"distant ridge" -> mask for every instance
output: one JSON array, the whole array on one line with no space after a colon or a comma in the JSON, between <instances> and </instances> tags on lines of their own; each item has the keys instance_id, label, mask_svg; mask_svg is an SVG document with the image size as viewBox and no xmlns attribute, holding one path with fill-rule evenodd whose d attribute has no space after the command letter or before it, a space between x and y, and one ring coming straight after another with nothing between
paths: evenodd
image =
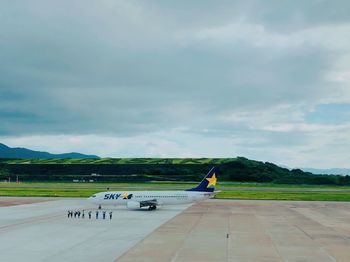
<instances>
[{"instance_id":1,"label":"distant ridge","mask_svg":"<svg viewBox=\"0 0 350 262\"><path fill-rule=\"evenodd\" d=\"M348 168L333 168L325 169L307 168L299 168L306 172L310 172L314 174L325 174L342 175L350 175L350 169Z\"/></svg>"},{"instance_id":2,"label":"distant ridge","mask_svg":"<svg viewBox=\"0 0 350 262\"><path fill-rule=\"evenodd\" d=\"M37 151L32 150L25 148L12 148L7 146L7 145L0 143L0 158L10 158L31 159L44 159L65 158L74 158L72 159L81 158L99 158L98 156L94 155L87 155L79 153L73 152L69 153L57 154L52 154L47 152Z\"/></svg>"}]
</instances>

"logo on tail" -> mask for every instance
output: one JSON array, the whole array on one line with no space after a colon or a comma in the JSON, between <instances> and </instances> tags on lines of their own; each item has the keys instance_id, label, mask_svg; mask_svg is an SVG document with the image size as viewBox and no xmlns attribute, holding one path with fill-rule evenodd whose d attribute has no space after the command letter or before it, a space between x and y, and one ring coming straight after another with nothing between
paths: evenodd
<instances>
[{"instance_id":1,"label":"logo on tail","mask_svg":"<svg viewBox=\"0 0 350 262\"><path fill-rule=\"evenodd\" d=\"M216 179L216 175L217 174L213 173L212 177L208 178L205 179L210 183L208 183L207 188L211 186L215 186L216 185L217 177Z\"/></svg>"},{"instance_id":2,"label":"logo on tail","mask_svg":"<svg viewBox=\"0 0 350 262\"><path fill-rule=\"evenodd\" d=\"M217 180L217 176L216 175L218 168L219 167L213 167L205 177L200 183L198 186L187 190L185 191L190 191L209 192L214 192L214 188L216 184Z\"/></svg>"}]
</instances>

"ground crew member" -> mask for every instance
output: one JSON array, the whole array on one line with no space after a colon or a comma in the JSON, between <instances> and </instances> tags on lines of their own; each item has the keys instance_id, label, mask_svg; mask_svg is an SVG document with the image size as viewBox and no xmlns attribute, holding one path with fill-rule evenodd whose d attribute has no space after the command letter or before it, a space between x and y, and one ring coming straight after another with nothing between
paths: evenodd
<instances>
[{"instance_id":1,"label":"ground crew member","mask_svg":"<svg viewBox=\"0 0 350 262\"><path fill-rule=\"evenodd\" d=\"M89 219L91 219L91 211L88 212Z\"/></svg>"},{"instance_id":2,"label":"ground crew member","mask_svg":"<svg viewBox=\"0 0 350 262\"><path fill-rule=\"evenodd\" d=\"M77 211L74 211L74 217L75 219L77 215Z\"/></svg>"},{"instance_id":3,"label":"ground crew member","mask_svg":"<svg viewBox=\"0 0 350 262\"><path fill-rule=\"evenodd\" d=\"M97 210L96 213L96 219L98 219L99 212Z\"/></svg>"},{"instance_id":4,"label":"ground crew member","mask_svg":"<svg viewBox=\"0 0 350 262\"><path fill-rule=\"evenodd\" d=\"M112 211L110 211L109 213L110 221L112 218Z\"/></svg>"},{"instance_id":5,"label":"ground crew member","mask_svg":"<svg viewBox=\"0 0 350 262\"><path fill-rule=\"evenodd\" d=\"M70 211L68 211L68 219L70 216Z\"/></svg>"},{"instance_id":6,"label":"ground crew member","mask_svg":"<svg viewBox=\"0 0 350 262\"><path fill-rule=\"evenodd\" d=\"M81 214L79 210L78 212L78 217L79 219Z\"/></svg>"},{"instance_id":7,"label":"ground crew member","mask_svg":"<svg viewBox=\"0 0 350 262\"><path fill-rule=\"evenodd\" d=\"M84 219L85 215L84 210L82 212L82 219Z\"/></svg>"},{"instance_id":8,"label":"ground crew member","mask_svg":"<svg viewBox=\"0 0 350 262\"><path fill-rule=\"evenodd\" d=\"M106 211L103 211L103 219L105 219L106 213Z\"/></svg>"}]
</instances>

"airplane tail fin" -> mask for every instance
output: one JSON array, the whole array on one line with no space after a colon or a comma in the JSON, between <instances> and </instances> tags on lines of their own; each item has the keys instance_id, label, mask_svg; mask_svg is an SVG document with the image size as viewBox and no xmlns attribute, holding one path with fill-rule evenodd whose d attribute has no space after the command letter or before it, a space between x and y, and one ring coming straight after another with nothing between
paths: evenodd
<instances>
[{"instance_id":1,"label":"airplane tail fin","mask_svg":"<svg viewBox=\"0 0 350 262\"><path fill-rule=\"evenodd\" d=\"M208 192L214 192L214 188L216 184L217 179L217 175L218 167L213 167L204 178L196 187L189 189L185 190L187 191L191 191Z\"/></svg>"}]
</instances>

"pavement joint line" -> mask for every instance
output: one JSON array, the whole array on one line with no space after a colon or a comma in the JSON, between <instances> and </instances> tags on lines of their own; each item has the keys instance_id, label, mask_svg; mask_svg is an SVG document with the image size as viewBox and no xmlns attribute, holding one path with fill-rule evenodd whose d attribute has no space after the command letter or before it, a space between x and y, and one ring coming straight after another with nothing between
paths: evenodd
<instances>
[{"instance_id":1,"label":"pavement joint line","mask_svg":"<svg viewBox=\"0 0 350 262\"><path fill-rule=\"evenodd\" d=\"M207 207L205 212L202 212L200 216L199 216L197 220L191 227L188 231L186 239L183 240L180 247L179 247L177 251L175 251L171 257L170 262L175 262L178 257L179 253L183 250L184 246L184 244L187 240L190 235L191 235L193 231L199 223L202 218L204 215L204 213L207 213L209 209L209 207ZM200 207L202 205L199 203L195 203L197 204L195 205ZM183 211L187 211L187 209ZM182 213L178 214L181 215ZM174 220L176 217L175 215Z\"/></svg>"},{"instance_id":2,"label":"pavement joint line","mask_svg":"<svg viewBox=\"0 0 350 262\"><path fill-rule=\"evenodd\" d=\"M327 252L327 248L321 243L316 239L309 234L299 226L297 225L293 225L302 232L308 237L312 240L318 242L320 244L320 248L325 252L332 261L337 262L337 259L336 258L332 256L330 252ZM302 214L298 213L301 215L305 217L305 218L317 223L318 222L307 217Z\"/></svg>"},{"instance_id":3,"label":"pavement joint line","mask_svg":"<svg viewBox=\"0 0 350 262\"><path fill-rule=\"evenodd\" d=\"M336 228L327 226L323 224L319 221L315 221L317 220L311 218L304 214L299 211L298 208L294 211L296 212L304 217L309 220L316 224L318 224L320 226L325 226L339 234L342 239L350 243L350 237L346 235L344 235L344 231L340 231Z\"/></svg>"},{"instance_id":4,"label":"pavement joint line","mask_svg":"<svg viewBox=\"0 0 350 262\"><path fill-rule=\"evenodd\" d=\"M78 247L81 246L85 243L87 243L94 239L96 236L96 235L92 236L91 236L84 240L84 241L77 243L76 244L71 246L70 248L66 250L66 252L70 250L73 250ZM61 253L61 251L59 251L54 254L53 254L44 261L48 260L46 261L51 261L51 258L53 258L57 256L57 255ZM108 229L106 229L102 231L97 234L98 237L98 235L102 235L106 233L107 231L108 233ZM100 219L98 220L102 220L104 219ZM79 219L80 218L76 219L79 220Z\"/></svg>"},{"instance_id":5,"label":"pavement joint line","mask_svg":"<svg viewBox=\"0 0 350 262\"><path fill-rule=\"evenodd\" d=\"M338 261L334 256L334 255L331 249L330 251L326 245L321 241L310 236L311 239L319 243L320 247L321 248L326 252L332 261ZM331 229L332 233L333 231L339 234L339 237L350 244L349 238L350 240L350 238L343 234L345 233L337 229L332 227L328 227L330 231ZM321 223L320 222L313 219L298 211L298 209L294 210L293 211L295 212L306 219L311 221L315 224L317 224L321 227L326 226ZM295 226L303 232L308 236L309 236L300 226Z\"/></svg>"},{"instance_id":6,"label":"pavement joint line","mask_svg":"<svg viewBox=\"0 0 350 262\"><path fill-rule=\"evenodd\" d=\"M52 200L43 200L27 201L23 202L23 200L12 200L12 202L7 201L1 197L0 198L0 207L6 207L22 205L35 204L42 203L50 201L54 201Z\"/></svg>"},{"instance_id":7,"label":"pavement joint line","mask_svg":"<svg viewBox=\"0 0 350 262\"><path fill-rule=\"evenodd\" d=\"M191 205L185 209L178 214L174 217L160 225L151 232L144 237L144 238L139 241L132 247L124 252L113 261L116 262L120 259L121 259L127 255L127 253L136 247L141 243L147 238L157 231L158 229L159 228L165 224L172 221L173 220L178 216L182 214L195 205Z\"/></svg>"},{"instance_id":8,"label":"pavement joint line","mask_svg":"<svg viewBox=\"0 0 350 262\"><path fill-rule=\"evenodd\" d=\"M266 235L270 240L274 249L276 252L280 260L280 261L284 261L284 260L281 253L280 252L277 246L270 233L270 232L267 231L263 225L262 223L261 225L261 220L258 218L260 217L255 215L257 222L263 230Z\"/></svg>"},{"instance_id":9,"label":"pavement joint line","mask_svg":"<svg viewBox=\"0 0 350 262\"><path fill-rule=\"evenodd\" d=\"M316 240L304 230L297 225L293 225L302 232L308 237L313 240Z\"/></svg>"},{"instance_id":10,"label":"pavement joint line","mask_svg":"<svg viewBox=\"0 0 350 262\"><path fill-rule=\"evenodd\" d=\"M1 226L0 225L0 230L3 231L8 231L8 229L15 228L19 227L23 225L33 224L34 223L41 222L49 220L60 217L61 217L65 216L59 212L59 213L54 215L48 216L49 215L42 216L38 218L33 218L19 222L13 224L9 224Z\"/></svg>"},{"instance_id":11,"label":"pavement joint line","mask_svg":"<svg viewBox=\"0 0 350 262\"><path fill-rule=\"evenodd\" d=\"M19 226L43 222L49 220L53 220L53 219L66 216L66 214L62 213L65 211L59 211L61 212L57 212L51 215L43 215L39 217L27 219L26 220L11 224L3 225L0 226L0 231L5 232L9 231L9 229L14 228L21 227ZM84 209L80 209L83 210L91 210L88 208ZM78 218L73 218L76 219L80 219Z\"/></svg>"},{"instance_id":12,"label":"pavement joint line","mask_svg":"<svg viewBox=\"0 0 350 262\"><path fill-rule=\"evenodd\" d=\"M226 260L229 261L229 256L230 258L229 252L229 248L231 244L231 240L232 241L230 236L231 230L231 216L233 215L233 211L231 208L230 211L228 215L228 216L227 220L228 218L227 224L228 222L228 226L227 233L228 231L226 238L227 236L226 247Z\"/></svg>"}]
</instances>

